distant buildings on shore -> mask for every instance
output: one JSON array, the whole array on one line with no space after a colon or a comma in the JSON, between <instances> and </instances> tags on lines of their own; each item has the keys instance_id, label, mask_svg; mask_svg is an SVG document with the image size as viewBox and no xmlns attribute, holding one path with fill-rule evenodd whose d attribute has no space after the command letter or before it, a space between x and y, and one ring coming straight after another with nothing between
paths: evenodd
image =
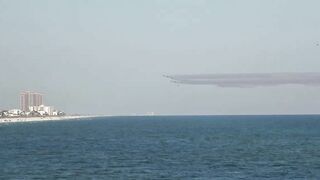
<instances>
[{"instance_id":1,"label":"distant buildings on shore","mask_svg":"<svg viewBox=\"0 0 320 180\"><path fill-rule=\"evenodd\" d=\"M0 117L29 117L50 116L60 116L65 115L65 113L57 110L52 106L45 106L43 102L44 97L43 94L35 92L25 91L20 93L20 109L18 109L4 110L0 111Z\"/></svg>"},{"instance_id":2,"label":"distant buildings on shore","mask_svg":"<svg viewBox=\"0 0 320 180\"><path fill-rule=\"evenodd\" d=\"M20 97L20 109L23 111L28 111L30 106L39 106L43 104L43 96L42 94L28 91L24 91L26 92L21 92Z\"/></svg>"}]
</instances>

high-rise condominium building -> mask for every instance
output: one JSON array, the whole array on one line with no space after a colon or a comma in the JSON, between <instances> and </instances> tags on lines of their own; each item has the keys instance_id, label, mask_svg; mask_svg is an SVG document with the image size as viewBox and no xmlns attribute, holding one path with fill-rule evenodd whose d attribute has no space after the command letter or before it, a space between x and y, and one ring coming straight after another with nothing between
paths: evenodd
<instances>
[{"instance_id":1,"label":"high-rise condominium building","mask_svg":"<svg viewBox=\"0 0 320 180\"><path fill-rule=\"evenodd\" d=\"M27 92L22 92L20 95L20 109L23 111L29 111L29 107L32 106L39 106L43 104L43 95L39 93L32 92L26 91Z\"/></svg>"}]
</instances>

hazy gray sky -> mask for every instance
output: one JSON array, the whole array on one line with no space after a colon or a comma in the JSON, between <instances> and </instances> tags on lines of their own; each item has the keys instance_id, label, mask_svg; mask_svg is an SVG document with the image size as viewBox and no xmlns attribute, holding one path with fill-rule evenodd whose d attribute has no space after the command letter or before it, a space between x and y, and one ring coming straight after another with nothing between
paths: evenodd
<instances>
[{"instance_id":1,"label":"hazy gray sky","mask_svg":"<svg viewBox=\"0 0 320 180\"><path fill-rule=\"evenodd\" d=\"M127 114L154 112L158 114L256 114L291 113L320 113L320 88L315 87L293 86L250 88L232 88L228 89L211 86L176 86L161 76L165 74L247 73L298 72L320 72L320 0L303 0L204 0L88 0L0 0L0 109L18 107L18 95L21 90L32 90L46 93L45 102L70 113Z\"/></svg>"}]
</instances>

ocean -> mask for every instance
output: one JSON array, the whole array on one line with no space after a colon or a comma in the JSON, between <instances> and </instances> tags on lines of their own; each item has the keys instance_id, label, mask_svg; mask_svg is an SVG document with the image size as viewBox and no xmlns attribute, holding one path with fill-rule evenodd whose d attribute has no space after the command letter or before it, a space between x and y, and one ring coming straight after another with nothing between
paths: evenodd
<instances>
[{"instance_id":1,"label":"ocean","mask_svg":"<svg viewBox=\"0 0 320 180\"><path fill-rule=\"evenodd\" d=\"M134 117L104 117L82 120L35 122L0 124L0 179L219 179L320 179L320 115L305 115L295 116L288 116L156 116Z\"/></svg>"}]
</instances>

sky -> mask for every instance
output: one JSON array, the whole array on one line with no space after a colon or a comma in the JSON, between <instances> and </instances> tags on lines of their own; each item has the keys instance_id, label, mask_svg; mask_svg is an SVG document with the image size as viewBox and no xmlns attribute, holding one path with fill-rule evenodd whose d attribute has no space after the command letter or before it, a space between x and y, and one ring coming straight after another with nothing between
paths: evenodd
<instances>
[{"instance_id":1,"label":"sky","mask_svg":"<svg viewBox=\"0 0 320 180\"><path fill-rule=\"evenodd\" d=\"M134 0L19 0L0 0L0 110L19 107L18 94L24 90L37 91L45 94L45 104L53 106L68 113L119 115L145 114L152 112L159 115L234 114L299 114L320 113L320 88L295 85L287 85L276 87L238 88L225 88L210 86L175 85L170 82L162 75L189 74L237 73L320 72L320 1L315 0L302 1L298 0Z\"/></svg>"}]
</instances>

